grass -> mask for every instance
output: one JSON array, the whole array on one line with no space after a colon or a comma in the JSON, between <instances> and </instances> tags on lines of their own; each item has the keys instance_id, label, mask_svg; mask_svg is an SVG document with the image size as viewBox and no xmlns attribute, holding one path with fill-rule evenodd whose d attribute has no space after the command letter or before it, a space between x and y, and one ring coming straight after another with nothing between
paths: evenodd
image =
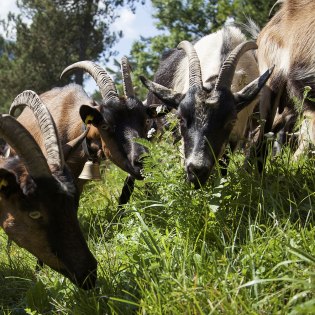
<instances>
[{"instance_id":1,"label":"grass","mask_svg":"<svg viewBox=\"0 0 315 315\"><path fill-rule=\"evenodd\" d=\"M243 154L233 154L227 178L221 178L218 172L214 172L207 186L196 191L186 182L178 146L173 144L171 136L166 132L161 142L145 143L150 149L151 155L146 159L145 180L137 183L132 199L125 207L125 216L119 220L116 214L118 197L126 174L112 165L103 166L103 182L94 182L87 185L81 199L79 213L80 221L90 248L99 261L97 289L87 292L81 291L64 278L47 267L35 274L35 258L13 244L8 250L6 234L0 231L0 314L188 314L315 314L315 234L313 208L315 204L314 160L304 157L298 162L292 161L292 153L286 148L277 158L269 158L264 174L260 176L243 170Z\"/></svg>"}]
</instances>

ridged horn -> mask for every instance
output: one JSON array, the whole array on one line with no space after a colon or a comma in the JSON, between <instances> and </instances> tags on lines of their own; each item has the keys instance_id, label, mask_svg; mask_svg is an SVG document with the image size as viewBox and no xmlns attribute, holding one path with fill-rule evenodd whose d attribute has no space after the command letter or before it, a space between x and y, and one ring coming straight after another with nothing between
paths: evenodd
<instances>
[{"instance_id":1,"label":"ridged horn","mask_svg":"<svg viewBox=\"0 0 315 315\"><path fill-rule=\"evenodd\" d=\"M189 87L195 86L202 87L202 76L200 62L196 51L194 47L190 42L186 41L183 41L178 44L177 48L179 49L183 49L185 52L188 58L189 66Z\"/></svg>"},{"instance_id":2,"label":"ridged horn","mask_svg":"<svg viewBox=\"0 0 315 315\"><path fill-rule=\"evenodd\" d=\"M23 161L30 175L34 178L48 177L52 177L51 172L46 159L39 146L30 133L13 117L7 114L0 114L0 136L15 150L18 155Z\"/></svg>"},{"instance_id":3,"label":"ridged horn","mask_svg":"<svg viewBox=\"0 0 315 315\"><path fill-rule=\"evenodd\" d=\"M123 84L124 93L126 97L135 97L133 86L131 78L130 67L127 57L123 56L121 60L121 70L122 74Z\"/></svg>"},{"instance_id":4,"label":"ridged horn","mask_svg":"<svg viewBox=\"0 0 315 315\"><path fill-rule=\"evenodd\" d=\"M112 99L116 100L119 98L117 92L116 88L113 81L108 74L105 69L104 69L98 65L91 61L85 60L87 61L80 61L73 64L65 68L62 73L60 79L70 72L76 69L82 69L89 73L95 81L99 88L103 99L106 102Z\"/></svg>"},{"instance_id":5,"label":"ridged horn","mask_svg":"<svg viewBox=\"0 0 315 315\"><path fill-rule=\"evenodd\" d=\"M217 90L224 87L230 89L237 64L241 56L247 51L253 49L258 49L257 44L253 41L247 41L242 43L235 47L224 62L220 70L220 72L215 86L215 90Z\"/></svg>"},{"instance_id":6,"label":"ridged horn","mask_svg":"<svg viewBox=\"0 0 315 315\"><path fill-rule=\"evenodd\" d=\"M18 95L12 103L9 111L10 115L14 116L17 108L28 106L32 111L37 120L42 134L45 147L47 154L47 159L48 165L52 165L57 166L61 171L64 166L64 161L62 151L59 140L58 135L54 121L49 111L46 106L35 92L30 90L26 90Z\"/></svg>"},{"instance_id":7,"label":"ridged horn","mask_svg":"<svg viewBox=\"0 0 315 315\"><path fill-rule=\"evenodd\" d=\"M269 13L268 17L271 18L272 16L273 11L277 5L278 5L284 2L284 0L280 0L276 1L270 10Z\"/></svg>"}]
</instances>

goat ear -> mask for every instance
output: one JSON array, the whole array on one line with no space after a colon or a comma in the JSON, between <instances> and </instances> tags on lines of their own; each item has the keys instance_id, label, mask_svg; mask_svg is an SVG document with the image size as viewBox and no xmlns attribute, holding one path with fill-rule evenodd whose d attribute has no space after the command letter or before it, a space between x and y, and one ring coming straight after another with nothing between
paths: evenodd
<instances>
[{"instance_id":1,"label":"goat ear","mask_svg":"<svg viewBox=\"0 0 315 315\"><path fill-rule=\"evenodd\" d=\"M158 104L152 104L148 106L146 106L146 109L147 115L151 118L161 117L165 115L170 112L171 109L168 107L164 105Z\"/></svg>"},{"instance_id":2,"label":"goat ear","mask_svg":"<svg viewBox=\"0 0 315 315\"><path fill-rule=\"evenodd\" d=\"M234 96L236 107L237 112L239 112L251 103L265 84L269 78L272 73L274 66L272 68L268 69L265 73L255 80L250 83L246 86L240 91L234 94Z\"/></svg>"},{"instance_id":3,"label":"goat ear","mask_svg":"<svg viewBox=\"0 0 315 315\"><path fill-rule=\"evenodd\" d=\"M102 115L97 108L89 106L90 105L81 105L79 112L82 120L86 125L88 124L92 124L95 126L99 124L103 119Z\"/></svg>"},{"instance_id":4,"label":"goat ear","mask_svg":"<svg viewBox=\"0 0 315 315\"><path fill-rule=\"evenodd\" d=\"M11 194L15 192L20 189L19 183L18 183L16 175L14 173L3 168L0 168L0 194L2 194L6 196L7 197Z\"/></svg>"},{"instance_id":5,"label":"goat ear","mask_svg":"<svg viewBox=\"0 0 315 315\"><path fill-rule=\"evenodd\" d=\"M177 109L179 104L183 98L185 96L180 93L177 93L176 91L169 89L159 84L154 82L147 79L143 76L140 76L140 79L147 89L153 93L157 98L164 102L167 107L170 107L170 110L174 108Z\"/></svg>"},{"instance_id":6,"label":"goat ear","mask_svg":"<svg viewBox=\"0 0 315 315\"><path fill-rule=\"evenodd\" d=\"M63 147L64 160L67 161L70 159L77 149L81 146L83 141L85 140L88 133L90 129L90 127L87 127L86 129L81 135L65 144Z\"/></svg>"},{"instance_id":7,"label":"goat ear","mask_svg":"<svg viewBox=\"0 0 315 315\"><path fill-rule=\"evenodd\" d=\"M19 180L17 178L16 174L13 172L3 168L0 168L0 194L5 195L3 196L9 197L10 195L19 191L26 195L33 194L36 189L37 185L33 179L28 173L24 173L20 175Z\"/></svg>"},{"instance_id":8,"label":"goat ear","mask_svg":"<svg viewBox=\"0 0 315 315\"><path fill-rule=\"evenodd\" d=\"M0 156L6 158L8 158L11 152L11 148L10 147L6 142L2 141L2 139L0 139Z\"/></svg>"}]
</instances>

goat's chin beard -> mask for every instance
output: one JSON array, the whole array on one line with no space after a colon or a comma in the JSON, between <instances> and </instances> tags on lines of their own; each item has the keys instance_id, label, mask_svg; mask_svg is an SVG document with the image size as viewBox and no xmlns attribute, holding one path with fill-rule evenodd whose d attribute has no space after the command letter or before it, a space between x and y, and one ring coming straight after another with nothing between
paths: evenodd
<instances>
[{"instance_id":1,"label":"goat's chin beard","mask_svg":"<svg viewBox=\"0 0 315 315\"><path fill-rule=\"evenodd\" d=\"M143 180L144 178L143 171L141 168L139 171L133 172L135 171L129 173L134 177L134 178L138 180Z\"/></svg>"},{"instance_id":2,"label":"goat's chin beard","mask_svg":"<svg viewBox=\"0 0 315 315\"><path fill-rule=\"evenodd\" d=\"M134 166L130 164L131 165L126 165L125 169L124 167L123 169L136 179L138 180L142 180L144 179L143 168L142 166Z\"/></svg>"}]
</instances>

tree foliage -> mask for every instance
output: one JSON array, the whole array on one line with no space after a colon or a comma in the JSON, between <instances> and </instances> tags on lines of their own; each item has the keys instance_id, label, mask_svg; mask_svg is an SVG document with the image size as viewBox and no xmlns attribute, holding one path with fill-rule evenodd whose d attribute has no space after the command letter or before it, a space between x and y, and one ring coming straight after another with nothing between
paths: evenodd
<instances>
[{"instance_id":1,"label":"tree foliage","mask_svg":"<svg viewBox=\"0 0 315 315\"><path fill-rule=\"evenodd\" d=\"M261 0L257 1L251 0L234 0L234 15L236 21L242 23L246 23L248 17L254 20L257 25L261 28L266 24L269 19L269 13L274 4L277 0Z\"/></svg>"},{"instance_id":2,"label":"tree foliage","mask_svg":"<svg viewBox=\"0 0 315 315\"><path fill-rule=\"evenodd\" d=\"M114 53L111 49L114 43L122 36L122 31L114 32L109 28L118 16L118 6L128 5L134 10L134 4L139 0L19 0L17 4L20 11L19 15L9 15L7 23L3 25L6 31L13 27L16 31L16 39L0 54L0 93L7 103L12 101L15 95L25 89L34 89L38 94L62 83L59 80L60 73L67 65L80 60L98 60L102 58L107 59ZM75 76L75 83L83 84L83 72L78 72Z\"/></svg>"}]
</instances>

